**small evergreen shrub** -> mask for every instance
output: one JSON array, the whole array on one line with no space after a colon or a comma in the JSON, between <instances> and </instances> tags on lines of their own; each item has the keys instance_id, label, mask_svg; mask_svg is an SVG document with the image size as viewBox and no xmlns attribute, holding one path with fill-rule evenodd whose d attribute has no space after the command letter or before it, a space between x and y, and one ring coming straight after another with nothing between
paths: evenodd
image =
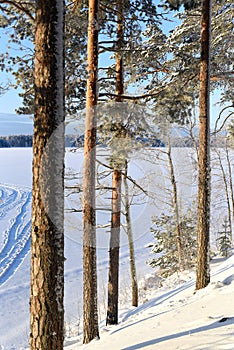
<instances>
[{"instance_id":1,"label":"small evergreen shrub","mask_svg":"<svg viewBox=\"0 0 234 350\"><path fill-rule=\"evenodd\" d=\"M153 220L153 225L150 230L153 234L156 242L151 245L152 252L156 256L147 262L152 268L159 267L161 276L167 277L177 271L178 272L179 260L177 244L176 221L174 216L169 214L162 214L160 218L154 217ZM182 260L184 269L188 269L194 266L195 264L197 250L196 239L196 217L190 208L185 215L184 213L180 219L181 238L182 254Z\"/></svg>"},{"instance_id":2,"label":"small evergreen shrub","mask_svg":"<svg viewBox=\"0 0 234 350\"><path fill-rule=\"evenodd\" d=\"M223 227L222 230L218 232L219 237L217 238L218 248L221 255L221 256L225 257L229 257L231 254L232 243L231 240L231 231L230 226L226 217L222 226Z\"/></svg>"}]
</instances>

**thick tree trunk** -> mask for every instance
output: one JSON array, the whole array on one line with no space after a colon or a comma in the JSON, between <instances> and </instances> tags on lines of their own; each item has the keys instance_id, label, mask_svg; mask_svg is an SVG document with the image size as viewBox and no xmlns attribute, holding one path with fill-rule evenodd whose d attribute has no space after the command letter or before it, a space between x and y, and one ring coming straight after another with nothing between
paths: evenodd
<instances>
[{"instance_id":1,"label":"thick tree trunk","mask_svg":"<svg viewBox=\"0 0 234 350\"><path fill-rule=\"evenodd\" d=\"M199 118L199 160L198 164L199 168L198 183L198 236L197 265L196 288L197 290L205 287L209 284L210 280L209 255L210 208L210 39L211 7L211 0L202 0L202 18L201 23L202 27L201 32L201 51L200 74Z\"/></svg>"},{"instance_id":2,"label":"thick tree trunk","mask_svg":"<svg viewBox=\"0 0 234 350\"><path fill-rule=\"evenodd\" d=\"M138 307L138 288L137 277L135 260L134 245L132 229L131 220L130 208L129 195L128 182L127 184L128 163L126 159L125 166L125 173L123 179L124 186L125 192L125 212L127 229L128 243L129 247L130 267L131 276L132 292L132 306Z\"/></svg>"},{"instance_id":3,"label":"thick tree trunk","mask_svg":"<svg viewBox=\"0 0 234 350\"><path fill-rule=\"evenodd\" d=\"M119 268L119 241L121 221L121 180L122 174L120 168L114 168L113 172L112 181L112 205L111 228L110 248L109 255L109 269L108 292L108 304L107 313L106 324L118 324L118 310ZM123 0L117 0L117 40L116 47L117 45L116 62L116 102L122 102L121 96L124 91L123 64L122 54L121 49L123 46L124 26L123 13ZM115 159L113 163L115 163Z\"/></svg>"},{"instance_id":4,"label":"thick tree trunk","mask_svg":"<svg viewBox=\"0 0 234 350\"><path fill-rule=\"evenodd\" d=\"M64 4L62 0L36 0L35 67L34 77L35 93L35 106L33 152L33 184L31 252L31 285L30 308L30 349L35 350L62 350L64 337L64 309L63 305L64 287L64 185L63 181L64 175L64 50L63 46L64 10Z\"/></svg>"},{"instance_id":5,"label":"thick tree trunk","mask_svg":"<svg viewBox=\"0 0 234 350\"><path fill-rule=\"evenodd\" d=\"M87 69L88 73L86 101L86 123L85 130L84 153L84 169L83 192L83 279L83 342L88 343L92 340L99 337L98 322L97 299L97 279L96 256L96 224L95 201L96 145L96 115L97 93L98 47L98 20L99 0L90 0L89 5L88 45L88 65Z\"/></svg>"}]
</instances>

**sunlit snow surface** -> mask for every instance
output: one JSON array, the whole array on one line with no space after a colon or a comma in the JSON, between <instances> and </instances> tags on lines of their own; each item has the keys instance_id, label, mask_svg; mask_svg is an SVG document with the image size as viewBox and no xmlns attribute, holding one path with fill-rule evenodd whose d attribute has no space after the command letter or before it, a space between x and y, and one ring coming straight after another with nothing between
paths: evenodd
<instances>
[{"instance_id":1,"label":"sunlit snow surface","mask_svg":"<svg viewBox=\"0 0 234 350\"><path fill-rule=\"evenodd\" d=\"M158 289L156 287L152 288L152 275L150 285L147 284L147 277L145 281L145 287L147 290L147 301L142 305L137 308L128 309L121 314L122 320L117 326L107 327L103 324L101 331L101 337L99 341L94 340L89 345L83 346L78 340L73 339L74 344L65 348L68 350L73 350L82 348L89 350L103 350L107 349L120 350L153 349L158 350L234 350L234 299L233 295L234 291L234 256L223 262L218 259L211 264L212 268L212 276L210 285L202 290L198 291L194 295L194 288L195 282L193 274L172 275L162 288Z\"/></svg>"},{"instance_id":2,"label":"sunlit snow surface","mask_svg":"<svg viewBox=\"0 0 234 350\"><path fill-rule=\"evenodd\" d=\"M132 155L129 167L129 176L146 190L149 196L145 196L130 180L129 185L132 196L132 219L138 275L140 281L140 306L136 309L129 308L131 304L129 261L127 239L123 228L121 235L120 266L120 325L110 328L105 328L105 322L101 323L101 340L88 345L86 349L124 349L128 350L145 348L154 349L191 349L211 350L234 349L234 329L233 324L234 310L233 257L219 266L214 265L214 271L211 285L203 291L194 294L194 280L192 274L183 274L180 278L176 275L168 281L159 281L156 275L148 276L152 270L144 262L150 258L150 249L144 247L154 239L150 233L151 217L166 211L168 199L167 190L170 186L169 171L164 160L160 162L156 149ZM0 350L20 350L28 347L29 329L29 313L30 245L31 179L32 149L15 149L0 149L1 172L0 177L0 222L1 226L0 241ZM65 301L66 343L67 349L76 349L81 347L80 336L82 329L82 222L80 213L70 213L69 210L80 209L81 194L78 189L73 195L66 189L65 254ZM97 199L97 207L106 209L98 212L97 221L99 227L97 231L99 296L100 321L104 319L106 304L106 289L107 281L109 228L100 226L110 223L110 193L104 191ZM196 175L194 171L194 154L189 149L173 149L179 193L184 202L190 205L196 186ZM66 160L66 175L77 173L77 180L66 181L67 185L82 184L82 166L83 162L82 149L74 153L67 149ZM212 237L215 241L215 233L221 221L218 214L226 208L213 201ZM105 149L98 149L98 159L103 162L108 156ZM105 186L110 185L110 179L104 177ZM100 165L99 171L106 170ZM219 182L219 192L222 187ZM222 201L219 194L218 201ZM226 318L225 322L218 322Z\"/></svg>"}]
</instances>

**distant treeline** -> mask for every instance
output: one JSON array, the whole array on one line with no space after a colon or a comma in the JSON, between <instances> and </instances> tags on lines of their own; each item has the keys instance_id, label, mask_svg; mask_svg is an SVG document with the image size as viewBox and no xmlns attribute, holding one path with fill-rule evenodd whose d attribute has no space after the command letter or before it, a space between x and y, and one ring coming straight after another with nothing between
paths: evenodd
<instances>
[{"instance_id":1,"label":"distant treeline","mask_svg":"<svg viewBox=\"0 0 234 350\"><path fill-rule=\"evenodd\" d=\"M11 136L5 136L0 137L0 148L19 147L32 147L33 137L32 135L15 135ZM179 137L171 137L171 147L194 147L194 141L195 141L198 146L198 138L193 141L190 137L183 136ZM77 136L75 135L66 135L65 140L65 147L71 147L78 148L83 147L84 143L84 135ZM153 137L148 138L143 138L137 137L136 140L137 143L144 145L148 147L163 147L167 146L167 143ZM211 138L211 146L222 147L225 145L225 140L226 140L225 136L219 136L219 138ZM97 144L100 145L105 146L98 139Z\"/></svg>"},{"instance_id":2,"label":"distant treeline","mask_svg":"<svg viewBox=\"0 0 234 350\"><path fill-rule=\"evenodd\" d=\"M33 137L32 135L15 135L11 136L5 136L0 137L0 148L21 147L32 147ZM78 137L74 135L66 135L65 140L65 146L68 147L72 147L76 148L83 147L84 143L84 135L78 136ZM137 138L137 142L144 144L147 144L147 146L156 147L164 147L164 143L157 139L149 139L151 140ZM96 142L100 145L102 145L100 141Z\"/></svg>"},{"instance_id":3,"label":"distant treeline","mask_svg":"<svg viewBox=\"0 0 234 350\"><path fill-rule=\"evenodd\" d=\"M0 148L19 147L32 147L32 135L12 135L14 136L10 136L0 137Z\"/></svg>"},{"instance_id":4,"label":"distant treeline","mask_svg":"<svg viewBox=\"0 0 234 350\"><path fill-rule=\"evenodd\" d=\"M33 136L31 135L14 135L12 136L5 136L0 137L0 148L20 147L32 147L33 140ZM72 136L66 136L65 143L66 147L81 147L83 143L83 137L76 138L78 137L75 136L70 135Z\"/></svg>"}]
</instances>

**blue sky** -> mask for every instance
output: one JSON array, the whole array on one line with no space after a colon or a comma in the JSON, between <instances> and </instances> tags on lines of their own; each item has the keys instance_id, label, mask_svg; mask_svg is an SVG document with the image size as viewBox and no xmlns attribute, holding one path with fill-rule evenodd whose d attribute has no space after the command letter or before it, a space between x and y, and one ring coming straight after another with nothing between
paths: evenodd
<instances>
[{"instance_id":1,"label":"blue sky","mask_svg":"<svg viewBox=\"0 0 234 350\"><path fill-rule=\"evenodd\" d=\"M3 113L11 113L15 114L16 113L15 110L22 105L21 100L21 99L18 95L18 91L13 89L12 89L7 92L7 93L0 97L0 112Z\"/></svg>"}]
</instances>

